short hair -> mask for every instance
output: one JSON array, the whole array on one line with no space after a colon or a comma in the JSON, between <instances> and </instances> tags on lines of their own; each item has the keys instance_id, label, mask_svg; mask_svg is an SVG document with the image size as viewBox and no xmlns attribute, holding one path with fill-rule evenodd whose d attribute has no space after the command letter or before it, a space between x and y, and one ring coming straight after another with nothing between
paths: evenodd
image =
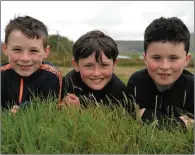
<instances>
[{"instance_id":1,"label":"short hair","mask_svg":"<svg viewBox=\"0 0 195 155\"><path fill-rule=\"evenodd\" d=\"M34 38L38 39L42 38L43 42L44 49L45 48L47 47L48 39L48 31L46 25L42 22L32 17L28 16L23 16L25 17L18 17L11 20L10 21L7 25L5 29L5 44L9 43L8 42L8 40L10 33L14 30L19 30L30 39L34 39Z\"/></svg>"},{"instance_id":2,"label":"short hair","mask_svg":"<svg viewBox=\"0 0 195 155\"><path fill-rule=\"evenodd\" d=\"M145 54L147 50L150 43L158 41L165 42L180 43L184 43L184 47L186 54L189 52L190 40L190 33L187 27L179 18L175 17L168 18L160 17L160 18L153 20L146 29L144 35L144 46Z\"/></svg>"},{"instance_id":3,"label":"short hair","mask_svg":"<svg viewBox=\"0 0 195 155\"><path fill-rule=\"evenodd\" d=\"M79 59L86 58L90 55L95 52L95 58L97 62L99 62L99 58L101 62L102 60L101 55L101 51L103 51L106 56L110 59L113 59L113 61L116 61L116 59L119 53L117 45L115 41L110 37L99 30L92 30L94 31L90 31L80 37L73 45L73 55L76 62L80 61L79 60Z\"/></svg>"}]
</instances>

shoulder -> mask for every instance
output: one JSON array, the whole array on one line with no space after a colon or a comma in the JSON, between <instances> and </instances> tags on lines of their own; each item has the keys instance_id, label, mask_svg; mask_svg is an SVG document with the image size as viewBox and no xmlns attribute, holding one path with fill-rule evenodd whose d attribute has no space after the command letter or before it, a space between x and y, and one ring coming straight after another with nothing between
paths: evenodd
<instances>
[{"instance_id":1,"label":"shoulder","mask_svg":"<svg viewBox=\"0 0 195 155\"><path fill-rule=\"evenodd\" d=\"M58 77L61 77L62 75L60 71L52 64L48 62L45 62L41 65L40 70L41 70L45 71L54 75Z\"/></svg>"},{"instance_id":2,"label":"shoulder","mask_svg":"<svg viewBox=\"0 0 195 155\"><path fill-rule=\"evenodd\" d=\"M64 76L63 75L63 79L67 80L70 81L68 80L74 81L78 81L78 80L80 77L80 73L75 71L74 69L69 72Z\"/></svg>"},{"instance_id":3,"label":"shoulder","mask_svg":"<svg viewBox=\"0 0 195 155\"><path fill-rule=\"evenodd\" d=\"M139 83L144 81L149 78L149 75L147 69L146 68L141 70L140 70L133 73L130 77L128 83L131 81L131 82L135 83Z\"/></svg>"},{"instance_id":4,"label":"shoulder","mask_svg":"<svg viewBox=\"0 0 195 155\"><path fill-rule=\"evenodd\" d=\"M189 71L185 69L184 69L181 75L183 78L184 79L189 83L192 84L194 84L194 74L193 74Z\"/></svg>"},{"instance_id":5,"label":"shoulder","mask_svg":"<svg viewBox=\"0 0 195 155\"><path fill-rule=\"evenodd\" d=\"M11 70L12 69L10 64L8 63L4 63L6 64L2 64L1 67L1 72L8 71L6 70Z\"/></svg>"},{"instance_id":6,"label":"shoulder","mask_svg":"<svg viewBox=\"0 0 195 155\"><path fill-rule=\"evenodd\" d=\"M112 85L118 88L126 88L126 87L125 83L116 76L117 75L113 73L111 81Z\"/></svg>"}]
</instances>

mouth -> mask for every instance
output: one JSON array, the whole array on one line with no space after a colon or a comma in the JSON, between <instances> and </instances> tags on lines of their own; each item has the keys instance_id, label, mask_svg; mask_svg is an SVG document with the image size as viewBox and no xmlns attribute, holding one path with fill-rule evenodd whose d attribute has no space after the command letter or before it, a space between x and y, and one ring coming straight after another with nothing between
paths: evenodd
<instances>
[{"instance_id":1,"label":"mouth","mask_svg":"<svg viewBox=\"0 0 195 155\"><path fill-rule=\"evenodd\" d=\"M103 79L104 78L99 78L97 79L89 79L93 82L96 83L100 83Z\"/></svg>"},{"instance_id":2,"label":"mouth","mask_svg":"<svg viewBox=\"0 0 195 155\"><path fill-rule=\"evenodd\" d=\"M167 77L171 75L172 74L164 73L159 73L157 74L163 77Z\"/></svg>"},{"instance_id":3,"label":"mouth","mask_svg":"<svg viewBox=\"0 0 195 155\"><path fill-rule=\"evenodd\" d=\"M19 65L18 63L18 65L21 69L26 70L28 69L32 66L34 65Z\"/></svg>"},{"instance_id":4,"label":"mouth","mask_svg":"<svg viewBox=\"0 0 195 155\"><path fill-rule=\"evenodd\" d=\"M23 65L17 64L18 66L23 67L30 67L34 65Z\"/></svg>"}]
</instances>

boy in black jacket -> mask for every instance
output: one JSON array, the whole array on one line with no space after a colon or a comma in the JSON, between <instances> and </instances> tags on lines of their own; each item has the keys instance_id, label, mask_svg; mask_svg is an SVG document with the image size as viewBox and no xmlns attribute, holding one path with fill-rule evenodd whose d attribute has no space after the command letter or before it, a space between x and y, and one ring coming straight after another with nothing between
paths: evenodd
<instances>
[{"instance_id":1,"label":"boy in black jacket","mask_svg":"<svg viewBox=\"0 0 195 155\"><path fill-rule=\"evenodd\" d=\"M127 88L129 93L133 94L135 98L136 102L139 106L140 110L140 114L143 121L150 120L154 120L155 116L159 122L165 118L173 118L187 126L194 124L194 75L188 71L184 69L188 64L191 56L188 52L189 50L190 38L190 34L185 24L179 19L175 17L171 18L165 18L161 17L161 18L155 20L146 28L144 36L144 47L145 53L143 54L145 63L147 68L140 71L135 72L130 78L128 82Z\"/></svg>"},{"instance_id":2,"label":"boy in black jacket","mask_svg":"<svg viewBox=\"0 0 195 155\"><path fill-rule=\"evenodd\" d=\"M13 107L11 111L16 112L19 106L24 104L24 102L29 101L33 96L33 95L45 98L49 96L58 97L61 101L61 93L62 75L54 66L49 63L44 63L43 60L48 57L50 50L49 46L47 46L48 34L47 27L40 21L36 19L29 16L23 17L18 17L14 19L9 22L5 29L5 41L2 48L4 53L8 58L9 63L7 63L1 66L1 107L6 108Z\"/></svg>"},{"instance_id":3,"label":"boy in black jacket","mask_svg":"<svg viewBox=\"0 0 195 155\"><path fill-rule=\"evenodd\" d=\"M105 105L124 105L125 101L124 93L126 92L126 86L113 72L117 62L117 57L119 52L117 46L116 42L111 38L100 31L96 30L95 31L91 31L87 33L82 36L74 43L73 48L73 55L74 57L72 61L75 70L70 71L67 75L63 77L63 92L62 97L65 96L64 99L67 104L80 104L87 108L87 103L92 103L97 104L101 103ZM88 101L85 100L88 99Z\"/></svg>"}]
</instances>

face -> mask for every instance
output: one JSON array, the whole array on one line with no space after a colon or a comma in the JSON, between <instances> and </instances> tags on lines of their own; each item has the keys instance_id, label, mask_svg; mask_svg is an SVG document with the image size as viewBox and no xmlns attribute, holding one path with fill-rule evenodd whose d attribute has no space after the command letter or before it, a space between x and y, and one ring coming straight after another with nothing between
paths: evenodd
<instances>
[{"instance_id":1,"label":"face","mask_svg":"<svg viewBox=\"0 0 195 155\"><path fill-rule=\"evenodd\" d=\"M78 61L78 63L73 60L73 63L75 70L81 74L81 78L85 84L89 87L94 90L99 90L103 89L106 85L111 79L114 67L115 67L117 61L113 63L113 59L108 59L104 53L103 51L102 54L102 62L97 62L95 59L95 51L93 54L86 58L83 58Z\"/></svg>"},{"instance_id":2,"label":"face","mask_svg":"<svg viewBox=\"0 0 195 155\"><path fill-rule=\"evenodd\" d=\"M48 46L46 49L44 49L43 44L43 42L41 38L39 39L33 38L35 39L30 39L25 36L20 30L13 30L10 34L8 40L7 45L4 44L3 46L3 50L5 55L8 56L8 60L11 66L15 72L19 74L20 76L27 77L29 76L38 70L40 67L44 58L46 58L49 54L49 52L50 50Z\"/></svg>"},{"instance_id":3,"label":"face","mask_svg":"<svg viewBox=\"0 0 195 155\"><path fill-rule=\"evenodd\" d=\"M161 42L155 42L150 44L146 52L146 54L144 54L144 60L147 67L149 73L154 82L160 85L169 85L176 81L179 77L181 74L183 70L188 64L191 56L189 55L186 56L186 53L184 49L184 44L182 43L175 44L168 42L163 43Z\"/></svg>"}]
</instances>

